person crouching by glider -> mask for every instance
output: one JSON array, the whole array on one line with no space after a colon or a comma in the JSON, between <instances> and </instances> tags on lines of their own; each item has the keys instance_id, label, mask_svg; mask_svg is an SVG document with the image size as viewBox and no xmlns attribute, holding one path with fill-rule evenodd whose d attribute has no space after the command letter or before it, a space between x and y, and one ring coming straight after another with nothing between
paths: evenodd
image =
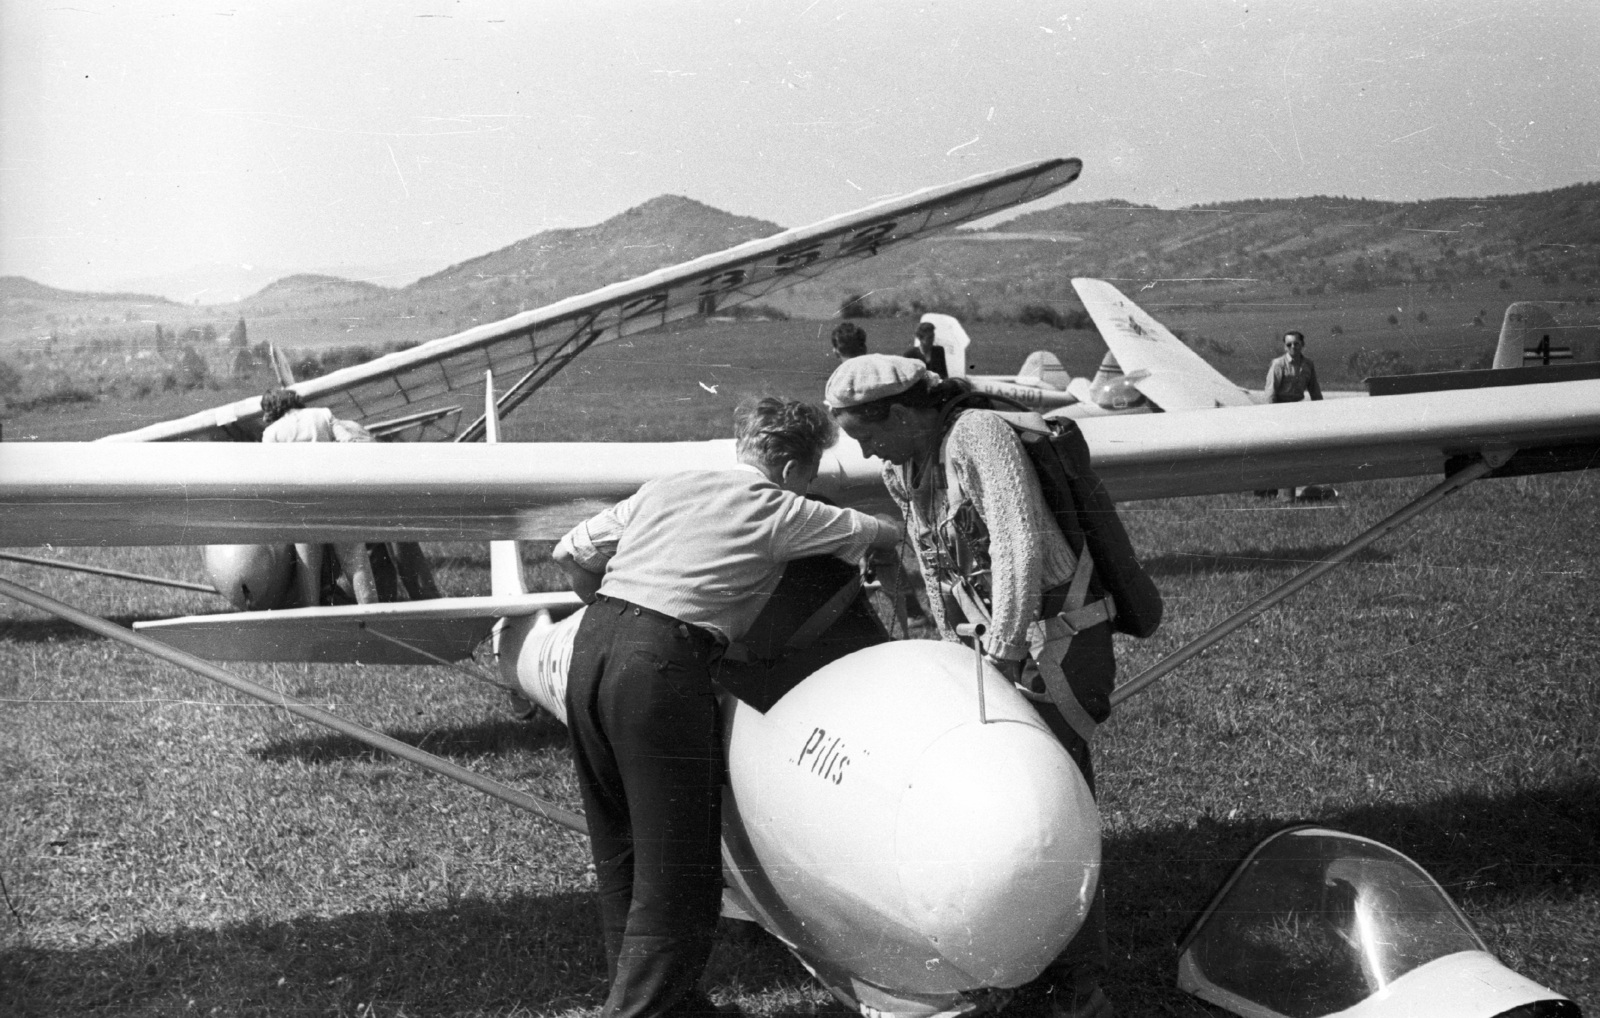
<instances>
[{"instance_id":1,"label":"person crouching by glider","mask_svg":"<svg viewBox=\"0 0 1600 1018\"><path fill-rule=\"evenodd\" d=\"M566 696L570 735L596 870L603 937L611 983L602 1018L683 1018L717 1011L696 985L710 957L721 901L721 792L725 763L711 669L729 643L745 635L779 581L787 561L825 553L857 561L873 549L891 550L902 536L896 523L803 498L837 432L826 412L808 404L769 397L741 406L736 416L737 465L726 469L684 472L651 481L626 500L579 525L563 537L552 554L588 607L576 633Z\"/></svg>"},{"instance_id":2,"label":"person crouching by glider","mask_svg":"<svg viewBox=\"0 0 1600 1018\"><path fill-rule=\"evenodd\" d=\"M337 426L349 423L335 421L331 411L324 407L307 408L298 393L288 389L273 389L261 397L262 419L266 426L260 439L265 443L338 441ZM354 542L330 545L350 582L358 604L377 603L379 595L365 544ZM322 544L297 544L295 573L299 602L304 607L318 606L322 599L321 580L324 548Z\"/></svg>"},{"instance_id":3,"label":"person crouching by glider","mask_svg":"<svg viewBox=\"0 0 1600 1018\"><path fill-rule=\"evenodd\" d=\"M864 455L882 457L885 485L903 513L928 589L930 607L942 639L958 641L957 624L982 622L987 630L980 646L991 664L1017 684L1094 788L1090 743L1095 727L1108 716L1115 673L1111 629L1148 636L1160 621L1160 595L1140 568L1112 507L1095 482L1081 494L1066 481L1074 474L1092 479L1086 446L1073 427L1056 432L1043 419L1029 413L1033 434L1050 445L1032 456L1008 417L981 407L984 399L962 379L937 380L920 360L870 354L841 364L827 382L826 401L843 432L860 443ZM1107 963L1102 896L1097 897L1079 933L1038 978L1021 988L1002 1015L1103 1016L1112 1012L1099 981ZM1052 456L1050 498L1045 495L1038 455ZM1132 591L1122 614L1123 599L1106 591ZM1060 523L1070 518L1070 538Z\"/></svg>"}]
</instances>

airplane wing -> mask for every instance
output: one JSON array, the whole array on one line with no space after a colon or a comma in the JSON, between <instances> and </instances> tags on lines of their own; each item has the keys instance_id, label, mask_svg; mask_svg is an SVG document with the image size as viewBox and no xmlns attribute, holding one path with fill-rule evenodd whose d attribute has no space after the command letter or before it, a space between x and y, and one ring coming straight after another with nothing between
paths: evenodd
<instances>
[{"instance_id":1,"label":"airplane wing","mask_svg":"<svg viewBox=\"0 0 1600 1018\"><path fill-rule=\"evenodd\" d=\"M1166 411L1252 406L1255 402L1244 389L1230 381L1141 308L1106 281L1074 277L1072 284L1128 380L1153 402Z\"/></svg>"},{"instance_id":2,"label":"airplane wing","mask_svg":"<svg viewBox=\"0 0 1600 1018\"><path fill-rule=\"evenodd\" d=\"M583 605L577 596L568 592L503 596L445 598L421 601L274 610L198 616L134 623L135 630L209 660L424 665L469 658L500 618L530 615L543 611L565 616Z\"/></svg>"},{"instance_id":3,"label":"airplane wing","mask_svg":"<svg viewBox=\"0 0 1600 1018\"><path fill-rule=\"evenodd\" d=\"M875 254L889 246L946 229L1049 194L1073 182L1081 170L1080 159L1051 159L977 176L952 184L923 190L641 276L293 385L308 405L329 407L337 417L367 423L385 415L406 414L448 393L481 385L485 370L516 380L497 401L502 418L586 348L756 299ZM101 441L142 442L235 437L260 416L259 396L107 438ZM482 434L482 418L462 430L456 441L472 441Z\"/></svg>"},{"instance_id":4,"label":"airplane wing","mask_svg":"<svg viewBox=\"0 0 1600 1018\"><path fill-rule=\"evenodd\" d=\"M97 443L0 443L0 545L134 545L309 541L555 539L577 522L654 477L681 470L731 467L735 460L732 440L674 443L538 443L456 446L417 444L218 444L115 446ZM1520 450L1502 473L1600 466L1600 378L1348 400L1230 408L1203 414L1150 414L1080 420L1098 473L1119 501L1441 473L1453 458L1503 450ZM816 490L840 502L870 509L886 506L878 461L864 459L855 443L843 442L827 453Z\"/></svg>"}]
</instances>

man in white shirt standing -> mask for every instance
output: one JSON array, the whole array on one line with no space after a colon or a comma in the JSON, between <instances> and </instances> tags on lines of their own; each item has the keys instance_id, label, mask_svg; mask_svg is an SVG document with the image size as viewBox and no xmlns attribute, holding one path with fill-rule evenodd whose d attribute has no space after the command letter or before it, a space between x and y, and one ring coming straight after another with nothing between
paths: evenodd
<instances>
[{"instance_id":1,"label":"man in white shirt standing","mask_svg":"<svg viewBox=\"0 0 1600 1018\"><path fill-rule=\"evenodd\" d=\"M827 412L807 404L770 397L741 407L735 420L739 465L723 470L686 472L651 481L631 497L568 532L552 554L589 605L576 636L566 693L569 727L594 857L611 988L601 1018L687 1018L719 1011L695 986L710 956L721 899L720 803L725 764L710 668L728 644L741 638L763 608L790 560L826 553L856 561L872 550L891 551L902 537L898 524L803 498L837 432Z\"/></svg>"}]
</instances>

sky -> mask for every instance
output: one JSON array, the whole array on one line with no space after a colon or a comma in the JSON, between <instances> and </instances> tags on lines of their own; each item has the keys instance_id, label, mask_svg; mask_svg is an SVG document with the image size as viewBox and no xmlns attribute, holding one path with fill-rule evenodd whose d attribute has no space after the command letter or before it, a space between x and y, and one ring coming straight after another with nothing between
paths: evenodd
<instances>
[{"instance_id":1,"label":"sky","mask_svg":"<svg viewBox=\"0 0 1600 1018\"><path fill-rule=\"evenodd\" d=\"M1244 198L1329 194L1395 200L1533 192L1600 178L1600 10L1595 0L1098 0L995 2L664 0L660 2L432 0L236 3L202 0L0 0L0 272L70 289L112 289L209 265L274 273L344 270L395 285L550 228L591 225L665 192L795 227L894 195L1039 158L1076 155L1086 166L1064 200L1126 199L1168 208Z\"/></svg>"}]
</instances>

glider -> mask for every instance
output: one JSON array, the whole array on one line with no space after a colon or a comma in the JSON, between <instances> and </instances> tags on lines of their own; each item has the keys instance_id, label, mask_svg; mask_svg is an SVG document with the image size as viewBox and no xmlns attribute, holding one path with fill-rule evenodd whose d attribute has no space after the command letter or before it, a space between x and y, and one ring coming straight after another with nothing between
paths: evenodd
<instances>
[{"instance_id":1,"label":"glider","mask_svg":"<svg viewBox=\"0 0 1600 1018\"><path fill-rule=\"evenodd\" d=\"M1014 689L963 647L928 640L867 647L824 666L762 710L728 697L730 792L723 840L729 914L755 920L785 943L840 999L868 1013L947 1016L1028 981L1071 938L1092 899L1099 870L1099 820L1083 779ZM143 633L215 658L448 662L493 633L502 683L560 716L578 604L571 595L526 593L512 539L555 537L576 520L663 472L734 464L732 441L634 444L400 445L0 444L0 529L6 543L149 544L238 540L493 540L494 593L489 597L203 617L141 626ZM1370 400L1233 407L1206 413L1102 417L1079 422L1104 481L1121 501L1299 484L1445 472L1447 481L1280 590L1283 596L1476 477L1592 467L1600 462L1600 378L1480 389L1446 389ZM882 497L877 464L842 445L828 453L819 487L840 501L867 506ZM1242 623L1265 599L1116 691L1125 699Z\"/></svg>"},{"instance_id":2,"label":"glider","mask_svg":"<svg viewBox=\"0 0 1600 1018\"><path fill-rule=\"evenodd\" d=\"M965 648L923 640L871 646L823 666L763 710L729 698L730 803L723 836L728 912L757 921L781 940L841 999L867 1013L950 1016L1029 981L1072 936L1093 897L1099 869L1098 815L1080 774L1012 687ZM512 540L556 538L576 521L666 472L734 464L733 442L498 444L476 445L42 444L0 444L0 544L163 544L375 540L491 540L495 591L488 597L207 617L141 627L213 658L435 662L455 660L491 634L502 680L558 715L578 605L571 595L527 593ZM1330 557L1327 568L1477 477L1593 467L1600 459L1600 378L1463 390L1437 387L1372 401L1226 407L1210 413L1100 417L1080 422L1102 480L1119 501L1442 472L1447 481ZM424 366L394 360L355 381L338 373L304 384L307 401L348 399L363 415L387 413L434 393L475 385L465 367L518 357L519 383L497 401L489 386L482 426L491 437L500 413L586 345L701 311L700 297L751 299L779 284L775 249L745 247L719 271L747 273L727 292L699 294L707 266L589 296L580 315L565 303L441 341ZM906 214L943 225L993 209L985 197L941 191L935 207L795 237L781 248L846 261L895 238ZM878 466L847 444L828 452L817 489L845 504L884 505ZM250 399L145 438L215 435L248 423L259 407ZM1158 677L1157 667L1117 690L1122 700ZM623 309L659 293L661 305L630 316ZM1039 183L1003 179L1015 201ZM533 804L544 816L581 827L581 819Z\"/></svg>"},{"instance_id":3,"label":"glider","mask_svg":"<svg viewBox=\"0 0 1600 1018\"><path fill-rule=\"evenodd\" d=\"M1081 160L1057 158L1030 163L919 191L660 270L293 385L308 406L327 406L338 419L354 420L376 430L395 427L392 417L430 410L442 397L476 385L486 370L515 381L499 398L497 410L503 418L586 348L763 297L878 253L886 248L1047 196L1074 181L1081 171ZM259 437L260 397L255 397L102 439L107 442L145 442L190 439L253 440ZM480 417L456 435L456 441L473 441L482 436L485 418Z\"/></svg>"},{"instance_id":4,"label":"glider","mask_svg":"<svg viewBox=\"0 0 1600 1018\"><path fill-rule=\"evenodd\" d=\"M959 322L949 315L925 314L921 320L935 325L935 342L945 349L952 374L967 377L980 390L1055 416L1077 419L1123 413L1171 412L1255 405L1266 401L1263 394L1234 384L1141 307L1106 281L1082 277L1071 280L1108 349L1093 378L1073 378L1053 353L1041 350L1031 354L1014 376L967 375L965 365L970 340ZM1327 392L1329 398L1363 395L1357 392Z\"/></svg>"}]
</instances>

